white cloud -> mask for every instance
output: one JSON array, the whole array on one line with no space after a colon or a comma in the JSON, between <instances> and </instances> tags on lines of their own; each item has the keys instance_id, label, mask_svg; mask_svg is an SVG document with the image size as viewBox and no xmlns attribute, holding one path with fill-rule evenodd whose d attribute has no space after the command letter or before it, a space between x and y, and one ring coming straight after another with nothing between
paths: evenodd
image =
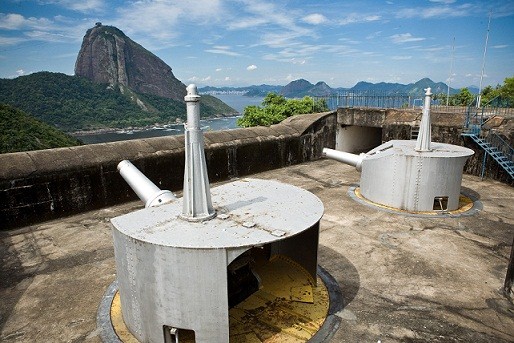
<instances>
[{"instance_id":1,"label":"white cloud","mask_svg":"<svg viewBox=\"0 0 514 343\"><path fill-rule=\"evenodd\" d=\"M20 70L16 70L16 74L19 76L21 76L25 74L25 71L22 69L18 69Z\"/></svg>"},{"instance_id":2,"label":"white cloud","mask_svg":"<svg viewBox=\"0 0 514 343\"><path fill-rule=\"evenodd\" d=\"M52 21L46 18L38 18L32 17L26 18L20 14L12 13L6 14L0 13L0 29L11 30L17 30L30 28L41 29L48 29L52 27Z\"/></svg>"},{"instance_id":3,"label":"white cloud","mask_svg":"<svg viewBox=\"0 0 514 343\"><path fill-rule=\"evenodd\" d=\"M86 31L92 24L85 21L78 22L75 20L61 16L56 16L52 19L45 18L25 17L19 14L12 13L6 14L0 13L0 29L9 30L15 34L10 37L0 37L0 45L14 45L22 42L34 40L49 42L61 42L80 41Z\"/></svg>"},{"instance_id":4,"label":"white cloud","mask_svg":"<svg viewBox=\"0 0 514 343\"><path fill-rule=\"evenodd\" d=\"M298 10L287 9L280 4L270 2L249 0L241 0L242 7L238 14L238 18L232 20L227 27L232 30L251 29L259 28L262 32L260 32L261 41L253 46L263 45L274 48L281 48L298 43L298 38L303 37L314 37L314 32L310 29L299 25L295 22L295 18L301 17Z\"/></svg>"},{"instance_id":5,"label":"white cloud","mask_svg":"<svg viewBox=\"0 0 514 343\"><path fill-rule=\"evenodd\" d=\"M339 21L339 25L347 25L357 23L363 23L377 21L381 19L381 16L377 15L364 15L357 13L351 13Z\"/></svg>"},{"instance_id":6,"label":"white cloud","mask_svg":"<svg viewBox=\"0 0 514 343\"><path fill-rule=\"evenodd\" d=\"M323 15L318 13L314 13L306 16L302 18L303 21L309 24L316 25L322 24L328 21L328 19L324 16Z\"/></svg>"},{"instance_id":7,"label":"white cloud","mask_svg":"<svg viewBox=\"0 0 514 343\"><path fill-rule=\"evenodd\" d=\"M220 68L216 68L216 70L214 71L219 72L223 70L224 69Z\"/></svg>"},{"instance_id":8,"label":"white cloud","mask_svg":"<svg viewBox=\"0 0 514 343\"><path fill-rule=\"evenodd\" d=\"M265 18L246 18L242 20L237 20L230 23L228 27L228 29L235 30L239 30L252 28L260 26L268 23L268 20Z\"/></svg>"},{"instance_id":9,"label":"white cloud","mask_svg":"<svg viewBox=\"0 0 514 343\"><path fill-rule=\"evenodd\" d=\"M230 47L226 46L213 46L213 48L204 50L206 52L212 53L215 54L220 54L224 55L238 57L236 56L241 56L241 54L230 50Z\"/></svg>"},{"instance_id":10,"label":"white cloud","mask_svg":"<svg viewBox=\"0 0 514 343\"><path fill-rule=\"evenodd\" d=\"M412 59L412 56L392 56L391 59L396 60L408 60Z\"/></svg>"},{"instance_id":11,"label":"white cloud","mask_svg":"<svg viewBox=\"0 0 514 343\"><path fill-rule=\"evenodd\" d=\"M161 0L141 0L132 2L122 7L117 8L118 16L114 21L114 25L120 28L127 28L125 30L130 33L136 33L159 40L161 44L178 36L180 31L184 36L189 33L174 28L180 26L184 27L186 23L209 23L213 24L220 21L224 14L220 0L196 0L193 7L190 2L183 1Z\"/></svg>"},{"instance_id":12,"label":"white cloud","mask_svg":"<svg viewBox=\"0 0 514 343\"><path fill-rule=\"evenodd\" d=\"M442 47L433 47L421 48L421 47L415 50L417 50L427 52L434 52L446 50L448 48Z\"/></svg>"},{"instance_id":13,"label":"white cloud","mask_svg":"<svg viewBox=\"0 0 514 343\"><path fill-rule=\"evenodd\" d=\"M277 52L265 54L262 58L266 60L290 63L300 65L304 64L311 59L317 54L324 54L344 56L360 53L360 51L351 47L345 45L341 45L333 44L335 45L323 44L297 44L291 47L287 47Z\"/></svg>"},{"instance_id":14,"label":"white cloud","mask_svg":"<svg viewBox=\"0 0 514 343\"><path fill-rule=\"evenodd\" d=\"M291 74L288 74L285 79L288 82L290 82L298 79L299 78Z\"/></svg>"},{"instance_id":15,"label":"white cloud","mask_svg":"<svg viewBox=\"0 0 514 343\"><path fill-rule=\"evenodd\" d=\"M195 82L206 82L211 80L211 76L209 76L202 78L195 76L194 76L190 78L186 81Z\"/></svg>"},{"instance_id":16,"label":"white cloud","mask_svg":"<svg viewBox=\"0 0 514 343\"><path fill-rule=\"evenodd\" d=\"M442 18L444 19L450 17L462 17L469 16L473 11L474 7L469 4L464 4L457 6L448 6L450 5L441 6L425 7L409 8L403 9L398 12L396 16L398 18L432 18Z\"/></svg>"},{"instance_id":17,"label":"white cloud","mask_svg":"<svg viewBox=\"0 0 514 343\"><path fill-rule=\"evenodd\" d=\"M250 65L246 68L248 71L252 71L257 69L257 66L253 64L251 65Z\"/></svg>"},{"instance_id":18,"label":"white cloud","mask_svg":"<svg viewBox=\"0 0 514 343\"><path fill-rule=\"evenodd\" d=\"M457 1L455 0L428 0L431 2L438 3L447 4L451 4Z\"/></svg>"},{"instance_id":19,"label":"white cloud","mask_svg":"<svg viewBox=\"0 0 514 343\"><path fill-rule=\"evenodd\" d=\"M382 31L377 31L372 33L367 36L366 35L366 39L373 39L377 37L380 37L382 33Z\"/></svg>"},{"instance_id":20,"label":"white cloud","mask_svg":"<svg viewBox=\"0 0 514 343\"><path fill-rule=\"evenodd\" d=\"M15 45L22 42L26 41L26 39L25 38L17 37L10 37L0 36L0 46L6 46Z\"/></svg>"},{"instance_id":21,"label":"white cloud","mask_svg":"<svg viewBox=\"0 0 514 343\"><path fill-rule=\"evenodd\" d=\"M275 31L277 32L272 32L264 34L261 39L261 43L269 47L276 48L283 48L287 47L296 46L301 43L296 39L303 37L307 35L307 33L302 31Z\"/></svg>"},{"instance_id":22,"label":"white cloud","mask_svg":"<svg viewBox=\"0 0 514 343\"><path fill-rule=\"evenodd\" d=\"M413 35L409 33L404 33L402 34L396 34L389 37L390 39L391 37L392 42L396 44L400 44L408 42L413 42L425 40L425 38L411 36Z\"/></svg>"},{"instance_id":23,"label":"white cloud","mask_svg":"<svg viewBox=\"0 0 514 343\"><path fill-rule=\"evenodd\" d=\"M33 30L35 31L29 31L25 33L26 36L34 40L46 41L47 42L61 42L66 40L66 36L64 34L60 33L56 33L41 31Z\"/></svg>"},{"instance_id":24,"label":"white cloud","mask_svg":"<svg viewBox=\"0 0 514 343\"><path fill-rule=\"evenodd\" d=\"M81 1L75 0L39 0L40 3L45 4L54 4L74 11L87 12L96 11L100 11L104 9L105 5L104 0L79 0Z\"/></svg>"},{"instance_id":25,"label":"white cloud","mask_svg":"<svg viewBox=\"0 0 514 343\"><path fill-rule=\"evenodd\" d=\"M505 45L498 45L492 46L492 48L499 49L507 48L509 46L507 45L503 44Z\"/></svg>"}]
</instances>

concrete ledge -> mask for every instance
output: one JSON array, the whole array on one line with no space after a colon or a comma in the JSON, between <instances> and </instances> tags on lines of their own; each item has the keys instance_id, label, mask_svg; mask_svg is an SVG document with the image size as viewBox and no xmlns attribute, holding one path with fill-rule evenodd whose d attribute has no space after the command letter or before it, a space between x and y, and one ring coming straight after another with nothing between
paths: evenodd
<instances>
[{"instance_id":1,"label":"concrete ledge","mask_svg":"<svg viewBox=\"0 0 514 343\"><path fill-rule=\"evenodd\" d=\"M123 159L131 160L142 172L162 189L178 190L182 189L184 166L184 136L181 135L63 148L0 155L0 214L1 230L37 223L43 221L116 204L135 199L135 194L118 174L116 166ZM205 133L206 153L210 182L219 181L313 160L319 158L323 147L333 147L335 142L336 118L335 112L293 116L279 124L268 127L258 127Z\"/></svg>"}]
</instances>

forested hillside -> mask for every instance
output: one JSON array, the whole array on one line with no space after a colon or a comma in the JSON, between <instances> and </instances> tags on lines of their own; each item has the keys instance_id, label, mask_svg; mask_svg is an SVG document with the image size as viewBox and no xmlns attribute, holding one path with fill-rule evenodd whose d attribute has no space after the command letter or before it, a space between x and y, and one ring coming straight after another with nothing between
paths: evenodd
<instances>
[{"instance_id":1,"label":"forested hillside","mask_svg":"<svg viewBox=\"0 0 514 343\"><path fill-rule=\"evenodd\" d=\"M141 95L122 87L113 87L106 84L97 84L83 77L71 76L59 73L39 72L33 74L12 79L0 79L0 101L20 109L46 123L68 132L80 130L88 130L104 128L121 128L131 126L142 126L175 122L176 118L184 119L186 115L185 103L171 99L147 94ZM204 95L201 102L201 117L210 117L231 114L237 112L216 98Z\"/></svg>"},{"instance_id":2,"label":"forested hillside","mask_svg":"<svg viewBox=\"0 0 514 343\"><path fill-rule=\"evenodd\" d=\"M79 141L67 135L55 128L38 120L27 114L11 106L0 103L0 153L5 153L45 149L80 145Z\"/></svg>"}]
</instances>

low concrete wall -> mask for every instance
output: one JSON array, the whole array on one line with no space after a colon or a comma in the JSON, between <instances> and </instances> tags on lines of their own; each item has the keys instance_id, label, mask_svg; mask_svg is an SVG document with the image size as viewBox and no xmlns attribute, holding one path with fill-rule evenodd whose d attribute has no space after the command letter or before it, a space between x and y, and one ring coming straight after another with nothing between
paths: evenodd
<instances>
[{"instance_id":1,"label":"low concrete wall","mask_svg":"<svg viewBox=\"0 0 514 343\"><path fill-rule=\"evenodd\" d=\"M81 212L100 208L135 199L135 195L118 173L116 168L119 161L126 159L131 160L144 174L161 188L176 191L182 189L184 168L184 136L182 135L62 148L0 155L0 230L28 225ZM210 182L219 181L312 160L319 159L323 147L335 147L336 116L335 112L290 117L278 125L225 131L209 132L205 134L207 160Z\"/></svg>"}]
</instances>

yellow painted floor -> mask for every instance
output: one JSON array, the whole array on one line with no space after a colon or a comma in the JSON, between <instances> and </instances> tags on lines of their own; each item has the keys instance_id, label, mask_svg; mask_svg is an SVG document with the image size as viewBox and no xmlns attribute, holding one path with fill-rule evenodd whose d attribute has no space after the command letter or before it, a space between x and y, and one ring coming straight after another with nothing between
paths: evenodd
<instances>
[{"instance_id":1,"label":"yellow painted floor","mask_svg":"<svg viewBox=\"0 0 514 343\"><path fill-rule=\"evenodd\" d=\"M308 341L322 326L327 315L329 306L329 293L319 277L315 285L311 277L303 268L284 256L275 256L269 261L257 261L254 269L261 279L261 288L245 300L229 310L230 334L230 342L235 343L296 343ZM138 342L127 329L122 319L119 294L115 294L111 308L111 318L116 334L125 343L134 343ZM193 338L188 340L184 336L180 336L180 342L193 342Z\"/></svg>"},{"instance_id":2,"label":"yellow painted floor","mask_svg":"<svg viewBox=\"0 0 514 343\"><path fill-rule=\"evenodd\" d=\"M360 187L356 187L354 192L355 192L356 197L360 199L365 202L377 207L400 213L407 213L423 215L439 215L443 212L449 214L459 214L464 213L468 211L473 208L474 203L472 199L466 196L461 194L459 197L459 206L456 210L448 211L409 211L396 208L374 202L364 197L361 192Z\"/></svg>"}]
</instances>

